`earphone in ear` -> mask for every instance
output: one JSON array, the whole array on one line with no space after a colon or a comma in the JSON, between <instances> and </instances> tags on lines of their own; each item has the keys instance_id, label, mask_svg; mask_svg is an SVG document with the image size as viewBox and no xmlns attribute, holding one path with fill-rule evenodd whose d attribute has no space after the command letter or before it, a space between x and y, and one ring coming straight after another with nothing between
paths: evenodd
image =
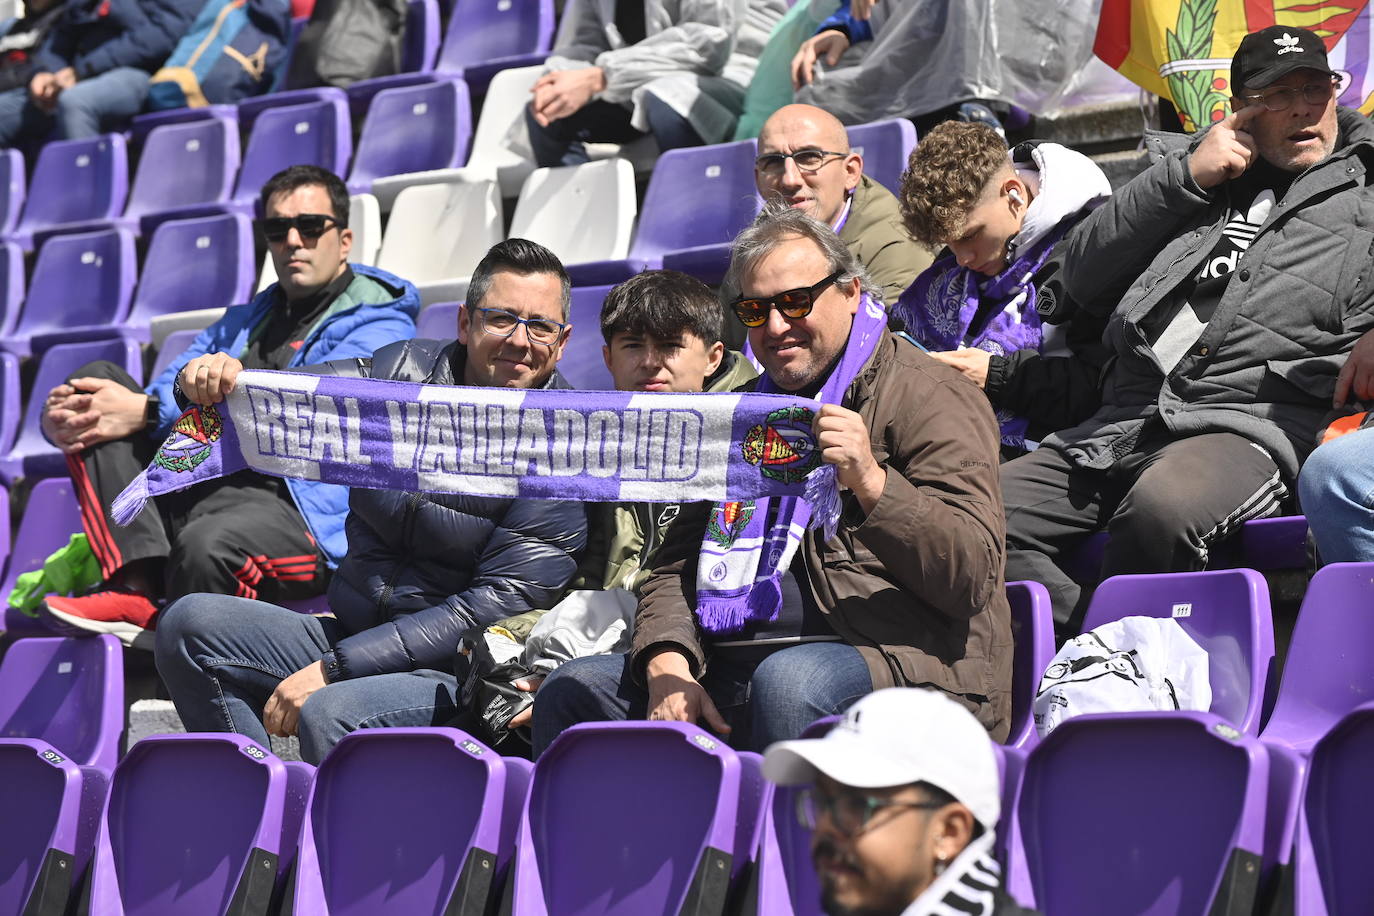
<instances>
[{"instance_id":1,"label":"earphone in ear","mask_svg":"<svg viewBox=\"0 0 1374 916\"><path fill-rule=\"evenodd\" d=\"M1019 190L1012 188L1008 190L1008 197L1014 202L1020 204L1022 200Z\"/></svg>"}]
</instances>

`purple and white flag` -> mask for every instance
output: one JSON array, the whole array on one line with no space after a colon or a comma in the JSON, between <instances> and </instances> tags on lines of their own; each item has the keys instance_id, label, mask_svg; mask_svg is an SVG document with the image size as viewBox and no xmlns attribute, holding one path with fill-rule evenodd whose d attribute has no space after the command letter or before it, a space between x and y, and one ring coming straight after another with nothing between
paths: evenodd
<instances>
[{"instance_id":1,"label":"purple and white flag","mask_svg":"<svg viewBox=\"0 0 1374 916\"><path fill-rule=\"evenodd\" d=\"M788 395L752 393L685 394L457 387L268 371L243 371L234 390L219 406L191 408L177 421L148 468L117 497L111 510L117 524L128 524L150 498L248 468L267 474L370 488L592 501L731 501L805 494L805 473L779 473L778 463L809 470L819 462L809 430L812 401ZM785 455L758 444L785 433L789 447Z\"/></svg>"}]
</instances>

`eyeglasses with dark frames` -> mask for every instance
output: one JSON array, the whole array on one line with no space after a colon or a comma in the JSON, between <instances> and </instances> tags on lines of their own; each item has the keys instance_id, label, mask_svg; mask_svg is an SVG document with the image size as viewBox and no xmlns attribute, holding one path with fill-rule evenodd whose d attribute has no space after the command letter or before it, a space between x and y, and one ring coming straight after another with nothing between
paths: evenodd
<instances>
[{"instance_id":1,"label":"eyeglasses with dark frames","mask_svg":"<svg viewBox=\"0 0 1374 916\"><path fill-rule=\"evenodd\" d=\"M786 160L791 159L800 171L813 174L830 161L847 156L848 153L815 149L805 149L789 153L771 153L758 156L755 161L755 169L760 173L775 177L783 174L786 167Z\"/></svg>"},{"instance_id":2,"label":"eyeglasses with dark frames","mask_svg":"<svg viewBox=\"0 0 1374 916\"><path fill-rule=\"evenodd\" d=\"M841 275L842 271L836 271L812 286L787 290L770 297L745 298L741 296L732 303L732 308L740 322L747 328L757 328L766 323L770 310L776 308L787 318L795 320L804 318L810 314L819 295Z\"/></svg>"},{"instance_id":3,"label":"eyeglasses with dark frames","mask_svg":"<svg viewBox=\"0 0 1374 916\"><path fill-rule=\"evenodd\" d=\"M1313 105L1321 105L1329 101L1341 84L1340 76L1332 76L1326 80L1309 83L1299 87L1280 87L1268 92L1242 96L1247 102L1263 104L1266 109L1273 112L1284 111L1291 107L1300 92L1307 103Z\"/></svg>"},{"instance_id":4,"label":"eyeglasses with dark frames","mask_svg":"<svg viewBox=\"0 0 1374 916\"><path fill-rule=\"evenodd\" d=\"M292 217L269 217L259 221L259 226L266 240L271 243L278 243L285 241L291 229L295 228L300 234L302 238L312 240L321 237L329 228L330 223L342 229L346 225L331 214L302 213Z\"/></svg>"},{"instance_id":5,"label":"eyeglasses with dark frames","mask_svg":"<svg viewBox=\"0 0 1374 916\"><path fill-rule=\"evenodd\" d=\"M557 342L568 325L543 318L523 318L504 309L478 307L478 312L482 329L487 333L502 338L509 338L521 324L525 326L526 335L531 342L542 345L551 346Z\"/></svg>"},{"instance_id":6,"label":"eyeglasses with dark frames","mask_svg":"<svg viewBox=\"0 0 1374 916\"><path fill-rule=\"evenodd\" d=\"M845 836L856 836L868 828L872 819L879 811L894 808L904 808L934 810L944 806L941 802L925 801L904 801L879 798L857 792L844 792L831 795L810 787L797 792L795 803L795 812L800 825L813 832L819 823L822 814L828 814L834 829Z\"/></svg>"}]
</instances>

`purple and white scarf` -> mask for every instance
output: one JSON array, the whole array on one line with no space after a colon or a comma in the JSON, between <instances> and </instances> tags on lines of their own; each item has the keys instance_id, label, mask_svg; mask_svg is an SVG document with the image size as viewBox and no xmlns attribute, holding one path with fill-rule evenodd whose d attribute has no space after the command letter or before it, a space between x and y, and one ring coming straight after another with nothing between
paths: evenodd
<instances>
[{"instance_id":1,"label":"purple and white scarf","mask_svg":"<svg viewBox=\"0 0 1374 916\"><path fill-rule=\"evenodd\" d=\"M737 632L749 623L775 620L782 606L781 577L788 569L805 530L819 526L827 540L833 537L839 516L838 487L833 466L823 464L811 436L812 409L798 404L770 412L764 425L747 431L742 447L763 473L788 482L807 480L804 498L786 492L757 499L721 501L712 509L700 552L697 571L697 615L703 630L716 635ZM854 318L845 351L813 402L838 404L883 337L888 322L885 306L865 294ZM760 394L778 391L766 374L757 385Z\"/></svg>"},{"instance_id":2,"label":"purple and white scarf","mask_svg":"<svg viewBox=\"0 0 1374 916\"><path fill-rule=\"evenodd\" d=\"M1032 280L1070 226L1062 225L1016 256L1012 264L991 279L960 265L951 253L939 259L917 277L899 298L892 311L903 321L909 334L933 352L957 350L962 347L980 348L1000 357L1026 348L1041 349L1043 342L1042 322L1036 307L1037 290ZM1003 443L1023 447L1028 421L998 409ZM984 319L975 326L981 310Z\"/></svg>"},{"instance_id":3,"label":"purple and white scarf","mask_svg":"<svg viewBox=\"0 0 1374 916\"><path fill-rule=\"evenodd\" d=\"M187 410L148 466L115 500L111 513L118 524L131 522L149 498L249 468L266 474L370 488L589 501L726 501L805 495L805 474L775 474L769 450L750 446L768 438L775 415L806 409L807 399L771 393L651 393L455 387L268 371L245 371L239 375L236 389L219 406ZM802 430L787 427L799 453L815 454L808 421Z\"/></svg>"}]
</instances>

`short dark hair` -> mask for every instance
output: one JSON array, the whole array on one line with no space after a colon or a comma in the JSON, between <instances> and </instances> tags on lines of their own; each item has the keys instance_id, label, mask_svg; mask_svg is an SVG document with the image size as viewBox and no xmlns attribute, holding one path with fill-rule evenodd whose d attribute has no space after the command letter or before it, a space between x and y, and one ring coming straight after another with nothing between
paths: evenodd
<instances>
[{"instance_id":1,"label":"short dark hair","mask_svg":"<svg viewBox=\"0 0 1374 916\"><path fill-rule=\"evenodd\" d=\"M520 238L511 238L492 246L476 267L470 280L465 304L470 309L478 307L489 290L495 273L503 270L525 275L549 273L556 275L560 279L562 321L567 322L569 312L571 283L568 274L558 257L547 248L535 242Z\"/></svg>"},{"instance_id":2,"label":"short dark hair","mask_svg":"<svg viewBox=\"0 0 1374 916\"><path fill-rule=\"evenodd\" d=\"M699 279L675 270L647 270L615 286L608 294L601 309L600 322L602 335L608 345L616 333L625 333L667 340L689 331L711 346L720 340L723 328L723 310L716 295Z\"/></svg>"},{"instance_id":3,"label":"short dark hair","mask_svg":"<svg viewBox=\"0 0 1374 916\"><path fill-rule=\"evenodd\" d=\"M265 216L268 202L273 196L283 193L289 194L302 187L314 185L323 186L330 197L333 216L341 229L347 227L350 211L350 195L344 182L332 172L314 165L293 165L275 174L263 185L260 196L262 209Z\"/></svg>"}]
</instances>

